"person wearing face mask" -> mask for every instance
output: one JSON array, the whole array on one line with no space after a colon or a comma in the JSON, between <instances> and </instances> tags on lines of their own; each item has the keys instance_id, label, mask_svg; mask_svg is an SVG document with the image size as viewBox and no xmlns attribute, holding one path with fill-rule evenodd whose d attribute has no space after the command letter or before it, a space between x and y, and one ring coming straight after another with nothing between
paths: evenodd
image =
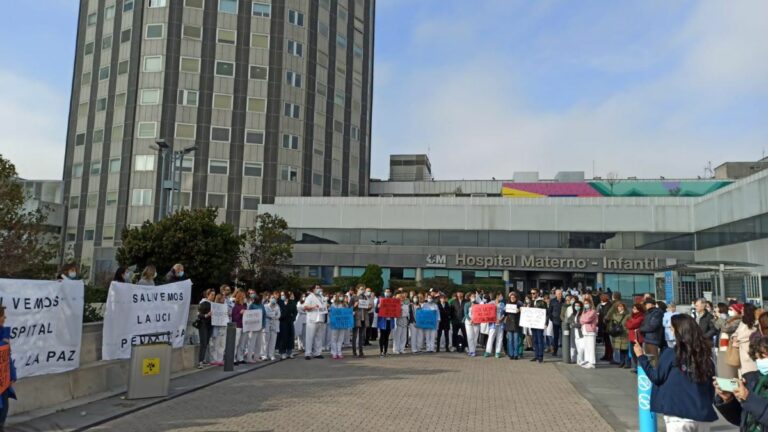
<instances>
[{"instance_id":1,"label":"person wearing face mask","mask_svg":"<svg viewBox=\"0 0 768 432\"><path fill-rule=\"evenodd\" d=\"M357 286L357 295L352 298L352 302L354 314L354 324L352 341L353 355L356 357L364 357L363 348L366 336L366 329L370 326L369 311L373 308L372 300L366 293L366 288L362 284Z\"/></svg>"},{"instance_id":2,"label":"person wearing face mask","mask_svg":"<svg viewBox=\"0 0 768 432\"><path fill-rule=\"evenodd\" d=\"M275 361L275 351L277 339L277 336L280 330L280 321L279 321L281 314L280 308L277 303L277 299L273 294L269 300L269 304L264 307L265 311L266 323L264 330L264 346L262 349L262 360L268 359L271 361Z\"/></svg>"},{"instance_id":3,"label":"person wearing face mask","mask_svg":"<svg viewBox=\"0 0 768 432\"><path fill-rule=\"evenodd\" d=\"M121 283L131 283L131 277L132 275L130 270L123 266L120 266L116 271L113 278L113 281Z\"/></svg>"},{"instance_id":4,"label":"person wearing face mask","mask_svg":"<svg viewBox=\"0 0 768 432\"><path fill-rule=\"evenodd\" d=\"M476 351L480 329L480 325L472 322L471 307L477 303L477 293L471 292L469 296L469 302L465 303L464 308L465 323L464 321L467 337L467 347L468 355L472 357L476 357Z\"/></svg>"},{"instance_id":5,"label":"person wearing face mask","mask_svg":"<svg viewBox=\"0 0 768 432\"><path fill-rule=\"evenodd\" d=\"M437 328L439 328L440 320L439 309L435 302L433 295L426 295L426 303L422 307L423 310L431 311L436 315L437 319L437 326L432 329L421 329L422 336L425 341L426 352L433 353L436 351L436 344Z\"/></svg>"},{"instance_id":6,"label":"person wearing face mask","mask_svg":"<svg viewBox=\"0 0 768 432\"><path fill-rule=\"evenodd\" d=\"M306 298L303 307L307 314L305 353L305 359L309 360L313 358L322 359L322 345L325 334L328 317L328 311L326 302L322 295L322 289L319 285L315 285L312 292Z\"/></svg>"},{"instance_id":7,"label":"person wearing face mask","mask_svg":"<svg viewBox=\"0 0 768 432\"><path fill-rule=\"evenodd\" d=\"M578 319L581 326L579 334L576 339L577 353L577 364L582 367L589 369L595 368L595 351L597 331L598 317L591 298L587 297L583 303L583 311Z\"/></svg>"},{"instance_id":8,"label":"person wearing face mask","mask_svg":"<svg viewBox=\"0 0 768 432\"><path fill-rule=\"evenodd\" d=\"M655 413L662 414L667 431L710 431L709 423L719 419L713 408L715 391L711 383L715 373L715 369L710 346L699 325L688 315L678 314L672 318L672 324L675 334L675 348L662 350L655 366L638 341L634 344L633 353L646 374L649 381L653 384L650 403L650 410Z\"/></svg>"},{"instance_id":9,"label":"person wearing face mask","mask_svg":"<svg viewBox=\"0 0 768 432\"><path fill-rule=\"evenodd\" d=\"M261 297L252 289L248 289L247 310L260 310L262 313L262 325L261 330L255 331L243 332L242 338L247 341L244 358L244 362L251 364L255 363L260 359L263 361L267 359L264 353L265 349L265 336L267 321L267 316L265 308L261 301Z\"/></svg>"},{"instance_id":10,"label":"person wearing face mask","mask_svg":"<svg viewBox=\"0 0 768 432\"><path fill-rule=\"evenodd\" d=\"M332 359L343 359L342 350L344 341L347 334L346 329L331 329L331 335L330 348ZM344 299L343 295L341 293L337 293L332 296L332 300L331 309L345 308Z\"/></svg>"},{"instance_id":11,"label":"person wearing face mask","mask_svg":"<svg viewBox=\"0 0 768 432\"><path fill-rule=\"evenodd\" d=\"M185 273L183 264L177 263L171 269L165 276L165 283L172 283L181 281L187 279Z\"/></svg>"},{"instance_id":12,"label":"person wearing face mask","mask_svg":"<svg viewBox=\"0 0 768 432\"><path fill-rule=\"evenodd\" d=\"M65 280L80 280L77 269L77 264L71 263L63 266L56 279L60 281Z\"/></svg>"},{"instance_id":13,"label":"person wearing face mask","mask_svg":"<svg viewBox=\"0 0 768 432\"><path fill-rule=\"evenodd\" d=\"M673 303L668 303L666 312L665 312L662 320L665 332L665 339L668 347L673 348L675 344L674 333L671 323L671 318L679 313L676 310L676 305Z\"/></svg>"},{"instance_id":14,"label":"person wearing face mask","mask_svg":"<svg viewBox=\"0 0 768 432\"><path fill-rule=\"evenodd\" d=\"M536 361L542 364L543 360L545 346L544 329L531 328L530 331L532 336L534 353L534 358L530 361ZM548 306L544 300L538 296L538 290L532 290L531 295L533 303L533 307L547 310ZM549 318L547 315L546 319L545 328L549 323Z\"/></svg>"},{"instance_id":15,"label":"person wearing face mask","mask_svg":"<svg viewBox=\"0 0 768 432\"><path fill-rule=\"evenodd\" d=\"M137 283L138 285L147 286L155 286L155 279L157 275L155 266L150 264L145 267L141 275L141 279Z\"/></svg>"},{"instance_id":16,"label":"person wearing face mask","mask_svg":"<svg viewBox=\"0 0 768 432\"><path fill-rule=\"evenodd\" d=\"M296 318L294 324L295 335L296 341L296 345L298 350L303 351L304 347L306 330L307 316L304 306L305 299L307 294L302 294L296 304L297 312Z\"/></svg>"},{"instance_id":17,"label":"person wearing face mask","mask_svg":"<svg viewBox=\"0 0 768 432\"><path fill-rule=\"evenodd\" d=\"M439 327L437 333L436 351L440 352L441 337L444 336L445 346L445 352L450 352L449 341L449 332L451 327L452 319L451 314L452 310L451 305L448 304L445 294L440 294L438 306L439 314Z\"/></svg>"},{"instance_id":18,"label":"person wearing face mask","mask_svg":"<svg viewBox=\"0 0 768 432\"><path fill-rule=\"evenodd\" d=\"M502 350L504 335L504 313L505 305L502 294L497 294L493 303L496 305L496 322L490 323L488 337L486 344L484 355L487 358L493 356L495 347L495 358L499 359L502 355Z\"/></svg>"},{"instance_id":19,"label":"person wearing face mask","mask_svg":"<svg viewBox=\"0 0 768 432\"><path fill-rule=\"evenodd\" d=\"M725 324L721 331L725 333L730 337L733 335L741 322L744 308L744 304L735 303L728 306L727 315L727 319L725 320Z\"/></svg>"},{"instance_id":20,"label":"person wearing face mask","mask_svg":"<svg viewBox=\"0 0 768 432\"><path fill-rule=\"evenodd\" d=\"M376 295L371 288L366 288L365 294L369 300L370 304L370 308L368 312L369 317L369 326L366 328L364 345L369 346L371 345L370 341L377 340L378 336L378 330L376 326L377 322L377 315L375 309L377 304L377 300Z\"/></svg>"},{"instance_id":21,"label":"person wearing face mask","mask_svg":"<svg viewBox=\"0 0 768 432\"><path fill-rule=\"evenodd\" d=\"M768 431L768 336L753 337L750 343L750 358L755 362L757 371L746 373L738 382L736 390L729 392L723 391L719 386L716 379L713 384L717 396L715 400L715 407L726 420L732 424L738 426L740 431L748 432L755 431Z\"/></svg>"},{"instance_id":22,"label":"person wearing face mask","mask_svg":"<svg viewBox=\"0 0 768 432\"><path fill-rule=\"evenodd\" d=\"M404 293L400 292L395 297L401 300L401 316L395 319L395 325L393 333L393 353L399 355L405 352L407 338L409 317L409 301Z\"/></svg>"},{"instance_id":23,"label":"person wearing face mask","mask_svg":"<svg viewBox=\"0 0 768 432\"><path fill-rule=\"evenodd\" d=\"M392 318L384 318L377 315L377 327L379 331L379 337L380 357L385 357L388 353L389 338L391 332L396 326L396 319ZM392 294L390 289L386 289L384 293L384 298L390 298ZM378 315L378 306L377 304L376 309Z\"/></svg>"},{"instance_id":24,"label":"person wearing face mask","mask_svg":"<svg viewBox=\"0 0 768 432\"><path fill-rule=\"evenodd\" d=\"M279 321L280 327L278 335L277 346L281 359L293 358L294 332L294 323L297 313L296 303L292 294L284 291L280 293L280 297L278 301L278 305L280 309L280 316Z\"/></svg>"},{"instance_id":25,"label":"person wearing face mask","mask_svg":"<svg viewBox=\"0 0 768 432\"><path fill-rule=\"evenodd\" d=\"M610 334L612 344L614 351L617 355L614 355L615 363L619 364L619 368L630 368L628 352L629 347L628 334L625 325L630 316L626 306L624 303L619 302L613 312L607 324L607 327Z\"/></svg>"},{"instance_id":26,"label":"person wearing face mask","mask_svg":"<svg viewBox=\"0 0 768 432\"><path fill-rule=\"evenodd\" d=\"M508 301L505 306L504 313L504 327L507 333L507 354L510 360L517 360L521 358L522 354L522 347L520 342L522 329L519 324L520 315L522 304L518 299L518 294L512 290L509 294ZM509 312L505 309L509 307Z\"/></svg>"},{"instance_id":27,"label":"person wearing face mask","mask_svg":"<svg viewBox=\"0 0 768 432\"><path fill-rule=\"evenodd\" d=\"M412 354L418 354L420 351L421 329L416 328L415 312L421 308L418 296L413 296L408 304L409 312L408 327L410 338L410 346Z\"/></svg>"}]
</instances>

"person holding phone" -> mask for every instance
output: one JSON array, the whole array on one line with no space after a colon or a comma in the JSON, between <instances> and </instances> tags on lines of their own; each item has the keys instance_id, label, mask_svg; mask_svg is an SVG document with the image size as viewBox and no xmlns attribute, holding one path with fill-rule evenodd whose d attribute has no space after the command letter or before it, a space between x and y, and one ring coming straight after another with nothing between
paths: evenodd
<instances>
[{"instance_id":1,"label":"person holding phone","mask_svg":"<svg viewBox=\"0 0 768 432\"><path fill-rule=\"evenodd\" d=\"M710 345L701 328L692 316L680 314L671 318L676 341L675 348L662 350L655 367L637 340L634 344L633 354L638 358L638 362L653 385L651 397L651 411L663 415L667 431L708 431L710 426L706 423L715 422L718 418L712 404L716 392L710 383L715 371Z\"/></svg>"},{"instance_id":2,"label":"person holding phone","mask_svg":"<svg viewBox=\"0 0 768 432\"><path fill-rule=\"evenodd\" d=\"M739 426L739 431L763 431L768 429L768 336L754 337L750 345L749 354L756 364L757 371L745 373L741 380L725 380L721 378L716 378L713 383L717 397L715 401L715 407L729 423ZM724 386L730 383L730 387Z\"/></svg>"}]
</instances>

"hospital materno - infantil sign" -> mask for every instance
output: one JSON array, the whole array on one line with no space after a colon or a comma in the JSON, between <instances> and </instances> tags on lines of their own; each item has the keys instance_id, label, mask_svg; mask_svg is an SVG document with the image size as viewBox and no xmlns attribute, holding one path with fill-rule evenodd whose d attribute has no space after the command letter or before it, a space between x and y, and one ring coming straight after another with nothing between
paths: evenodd
<instances>
[{"instance_id":1,"label":"hospital materno - infantil sign","mask_svg":"<svg viewBox=\"0 0 768 432\"><path fill-rule=\"evenodd\" d=\"M475 256L456 253L453 266L458 267L473 267L503 269L508 268L517 268L543 270L564 269L573 269L582 270L591 267L600 267L604 270L633 271L653 271L659 267L659 258L628 259L623 257L613 258L573 258L527 255L515 255ZM426 267L447 267L447 255L438 254L429 254L426 258Z\"/></svg>"}]
</instances>

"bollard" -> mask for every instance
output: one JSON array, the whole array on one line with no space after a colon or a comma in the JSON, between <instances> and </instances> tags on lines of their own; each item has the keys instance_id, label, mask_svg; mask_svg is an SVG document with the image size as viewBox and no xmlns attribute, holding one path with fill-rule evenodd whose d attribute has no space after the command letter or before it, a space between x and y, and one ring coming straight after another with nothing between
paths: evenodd
<instances>
[{"instance_id":1,"label":"bollard","mask_svg":"<svg viewBox=\"0 0 768 432\"><path fill-rule=\"evenodd\" d=\"M225 351L224 356L224 372L230 372L234 370L236 334L236 324L231 322L227 324L226 331Z\"/></svg>"},{"instance_id":2,"label":"bollard","mask_svg":"<svg viewBox=\"0 0 768 432\"><path fill-rule=\"evenodd\" d=\"M637 372L638 402L638 414L639 432L656 432L657 428L656 415L650 410L652 384L642 367L638 363Z\"/></svg>"},{"instance_id":3,"label":"bollard","mask_svg":"<svg viewBox=\"0 0 768 432\"><path fill-rule=\"evenodd\" d=\"M561 346L562 362L568 364L572 363L572 359L570 353L570 326L567 322L563 322L562 327Z\"/></svg>"}]
</instances>

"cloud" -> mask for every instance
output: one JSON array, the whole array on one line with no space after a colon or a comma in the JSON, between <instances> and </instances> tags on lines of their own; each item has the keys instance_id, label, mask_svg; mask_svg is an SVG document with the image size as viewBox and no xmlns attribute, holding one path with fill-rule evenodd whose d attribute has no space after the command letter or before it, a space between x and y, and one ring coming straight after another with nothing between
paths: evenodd
<instances>
[{"instance_id":1,"label":"cloud","mask_svg":"<svg viewBox=\"0 0 768 432\"><path fill-rule=\"evenodd\" d=\"M15 164L20 177L32 179L58 179L62 177L65 149L68 112L68 97L44 84L0 69L0 146L0 153Z\"/></svg>"},{"instance_id":2,"label":"cloud","mask_svg":"<svg viewBox=\"0 0 768 432\"><path fill-rule=\"evenodd\" d=\"M702 174L707 161L756 160L767 140L768 46L760 18L768 15L768 3L757 1L720 4L703 1L675 12L679 22L660 17L669 28L654 35L633 20L622 4L595 17L588 14L558 19L550 14L558 8L520 12L516 19L525 22L533 12L541 32L517 33L515 21L502 30L490 27L486 11L467 18L459 30L467 45L475 47L446 61L385 58L389 75L398 77L397 82L378 83L374 115L374 175L385 178L388 153L430 152L434 174L440 179L471 178L510 178L514 171L540 171L543 177L552 177L557 171L584 171L590 177L594 160L597 176L616 170L621 176L656 177L690 177ZM418 43L431 34L438 35L445 16L437 16L415 33ZM642 14L649 20L669 12L662 6L641 4ZM499 11L497 23L509 18ZM530 84L544 89L530 92ZM734 112L748 114L736 120ZM548 99L565 101L559 106Z\"/></svg>"}]
</instances>

